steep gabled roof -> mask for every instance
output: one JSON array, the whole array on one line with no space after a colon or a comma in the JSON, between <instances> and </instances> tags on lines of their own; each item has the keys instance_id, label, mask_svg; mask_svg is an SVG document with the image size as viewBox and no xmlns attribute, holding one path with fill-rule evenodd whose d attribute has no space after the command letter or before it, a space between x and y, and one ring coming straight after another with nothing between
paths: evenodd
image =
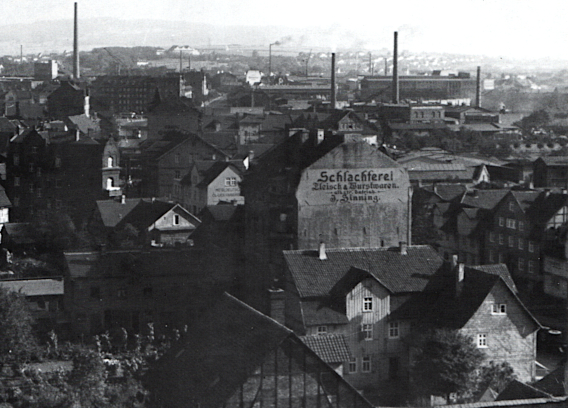
<instances>
[{"instance_id":1,"label":"steep gabled roof","mask_svg":"<svg viewBox=\"0 0 568 408\"><path fill-rule=\"evenodd\" d=\"M304 250L283 251L284 258L300 297L316 297L329 295L334 287L353 267L370 273L385 286L394 293L418 292L424 289L430 278L444 262L434 249L428 246L408 246L407 255L402 255L398 248L356 248L330 249L326 250L327 260L319 260L318 251Z\"/></svg>"},{"instance_id":2,"label":"steep gabled roof","mask_svg":"<svg viewBox=\"0 0 568 408\"><path fill-rule=\"evenodd\" d=\"M566 374L566 360L562 364L553 371L532 385L538 389L553 396L564 396L568 394L568 388Z\"/></svg>"},{"instance_id":3,"label":"steep gabled roof","mask_svg":"<svg viewBox=\"0 0 568 408\"><path fill-rule=\"evenodd\" d=\"M510 190L498 189L496 190L476 190L466 193L462 198L461 202L463 205L475 208L480 208L490 210L494 208L505 196Z\"/></svg>"},{"instance_id":4,"label":"steep gabled roof","mask_svg":"<svg viewBox=\"0 0 568 408\"><path fill-rule=\"evenodd\" d=\"M337 304L332 303L332 299L327 298L319 300L311 300L301 301L300 304L302 312L302 319L305 326L328 325L347 324L348 320L345 314Z\"/></svg>"},{"instance_id":5,"label":"steep gabled roof","mask_svg":"<svg viewBox=\"0 0 568 408\"><path fill-rule=\"evenodd\" d=\"M494 401L503 401L524 399L541 398L549 398L553 396L553 395L538 388L539 387L535 387L538 383L533 386L521 382L517 380L512 380L506 387L497 397Z\"/></svg>"},{"instance_id":6,"label":"steep gabled roof","mask_svg":"<svg viewBox=\"0 0 568 408\"><path fill-rule=\"evenodd\" d=\"M206 187L218 177L223 171L229 167L236 173L240 176L242 173L233 163L227 162L216 162L211 166L203 173L202 177L203 177L198 186L202 187Z\"/></svg>"},{"instance_id":7,"label":"steep gabled roof","mask_svg":"<svg viewBox=\"0 0 568 408\"><path fill-rule=\"evenodd\" d=\"M113 228L140 203L141 199L139 198L126 198L123 205L120 200L99 200L96 202L97 208L100 214L105 227Z\"/></svg>"}]
</instances>

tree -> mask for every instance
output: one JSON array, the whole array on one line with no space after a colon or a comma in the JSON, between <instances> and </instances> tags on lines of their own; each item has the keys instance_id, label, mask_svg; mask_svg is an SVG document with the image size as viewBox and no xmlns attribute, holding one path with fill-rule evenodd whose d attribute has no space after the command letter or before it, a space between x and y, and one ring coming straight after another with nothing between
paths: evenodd
<instances>
[{"instance_id":1,"label":"tree","mask_svg":"<svg viewBox=\"0 0 568 408\"><path fill-rule=\"evenodd\" d=\"M476 371L484 359L484 355L476 346L471 337L461 334L458 330L438 329L426 332L423 336L417 336L413 346L418 350L411 368L411 375L417 389L424 395L435 395L444 397L449 404L451 394L457 394L459 398L476 387Z\"/></svg>"},{"instance_id":2,"label":"tree","mask_svg":"<svg viewBox=\"0 0 568 408\"><path fill-rule=\"evenodd\" d=\"M497 363L491 360L487 365L482 366L479 371L478 382L478 391L484 392L488 387L499 393L505 389L505 388L515 377L513 368L506 362Z\"/></svg>"},{"instance_id":3,"label":"tree","mask_svg":"<svg viewBox=\"0 0 568 408\"><path fill-rule=\"evenodd\" d=\"M36 351L37 343L32 329L33 319L29 310L29 305L23 294L0 288L0 340L0 361L3 362L17 363L24 362Z\"/></svg>"},{"instance_id":4,"label":"tree","mask_svg":"<svg viewBox=\"0 0 568 408\"><path fill-rule=\"evenodd\" d=\"M80 401L82 407L95 407L103 405L105 401L105 394L107 373L105 367L101 354L96 351L87 349L78 349L73 357L73 368L69 375L68 382L71 390L70 394L73 401Z\"/></svg>"}]
</instances>

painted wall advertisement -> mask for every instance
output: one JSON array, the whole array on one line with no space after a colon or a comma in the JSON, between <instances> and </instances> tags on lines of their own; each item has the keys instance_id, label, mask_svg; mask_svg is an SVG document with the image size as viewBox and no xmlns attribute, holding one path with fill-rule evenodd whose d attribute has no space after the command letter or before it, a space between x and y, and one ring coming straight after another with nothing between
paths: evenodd
<instances>
[{"instance_id":1,"label":"painted wall advertisement","mask_svg":"<svg viewBox=\"0 0 568 408\"><path fill-rule=\"evenodd\" d=\"M378 169L327 169L309 170L304 173L302 180L302 187L299 191L299 200L310 205L318 205L334 203L347 204L372 204L391 200L406 195L409 184L408 176L404 169L398 168L380 168Z\"/></svg>"}]
</instances>

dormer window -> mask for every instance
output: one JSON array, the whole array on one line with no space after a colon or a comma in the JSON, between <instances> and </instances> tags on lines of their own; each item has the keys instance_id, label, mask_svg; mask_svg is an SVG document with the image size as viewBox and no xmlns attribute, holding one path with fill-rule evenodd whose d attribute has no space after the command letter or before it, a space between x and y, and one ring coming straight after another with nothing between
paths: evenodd
<instances>
[{"instance_id":1,"label":"dormer window","mask_svg":"<svg viewBox=\"0 0 568 408\"><path fill-rule=\"evenodd\" d=\"M364 297L363 302L363 310L364 312L368 312L373 311L373 298L370 296L366 297Z\"/></svg>"},{"instance_id":2,"label":"dormer window","mask_svg":"<svg viewBox=\"0 0 568 408\"><path fill-rule=\"evenodd\" d=\"M327 326L323 325L324 326L318 326L317 329L317 335L326 335L327 333Z\"/></svg>"}]
</instances>

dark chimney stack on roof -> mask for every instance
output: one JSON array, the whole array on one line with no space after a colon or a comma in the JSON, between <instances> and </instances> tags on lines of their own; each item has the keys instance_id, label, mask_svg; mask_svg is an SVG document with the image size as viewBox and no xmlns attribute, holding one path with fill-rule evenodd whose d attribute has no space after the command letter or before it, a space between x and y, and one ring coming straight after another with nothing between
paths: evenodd
<instances>
[{"instance_id":1,"label":"dark chimney stack on roof","mask_svg":"<svg viewBox=\"0 0 568 408\"><path fill-rule=\"evenodd\" d=\"M477 68L476 93L475 107L477 108L481 108L481 70L479 66Z\"/></svg>"},{"instance_id":2,"label":"dark chimney stack on roof","mask_svg":"<svg viewBox=\"0 0 568 408\"><path fill-rule=\"evenodd\" d=\"M80 77L79 57L78 40L78 20L77 1L74 4L74 31L73 54L73 79L79 79Z\"/></svg>"},{"instance_id":3,"label":"dark chimney stack on roof","mask_svg":"<svg viewBox=\"0 0 568 408\"><path fill-rule=\"evenodd\" d=\"M335 57L335 53L332 53L331 56L331 109L336 109L336 73L335 62L336 64Z\"/></svg>"},{"instance_id":4,"label":"dark chimney stack on roof","mask_svg":"<svg viewBox=\"0 0 568 408\"><path fill-rule=\"evenodd\" d=\"M394 32L394 40L393 63L393 90L392 101L395 105L399 103L399 89L398 66L398 32Z\"/></svg>"}]
</instances>

